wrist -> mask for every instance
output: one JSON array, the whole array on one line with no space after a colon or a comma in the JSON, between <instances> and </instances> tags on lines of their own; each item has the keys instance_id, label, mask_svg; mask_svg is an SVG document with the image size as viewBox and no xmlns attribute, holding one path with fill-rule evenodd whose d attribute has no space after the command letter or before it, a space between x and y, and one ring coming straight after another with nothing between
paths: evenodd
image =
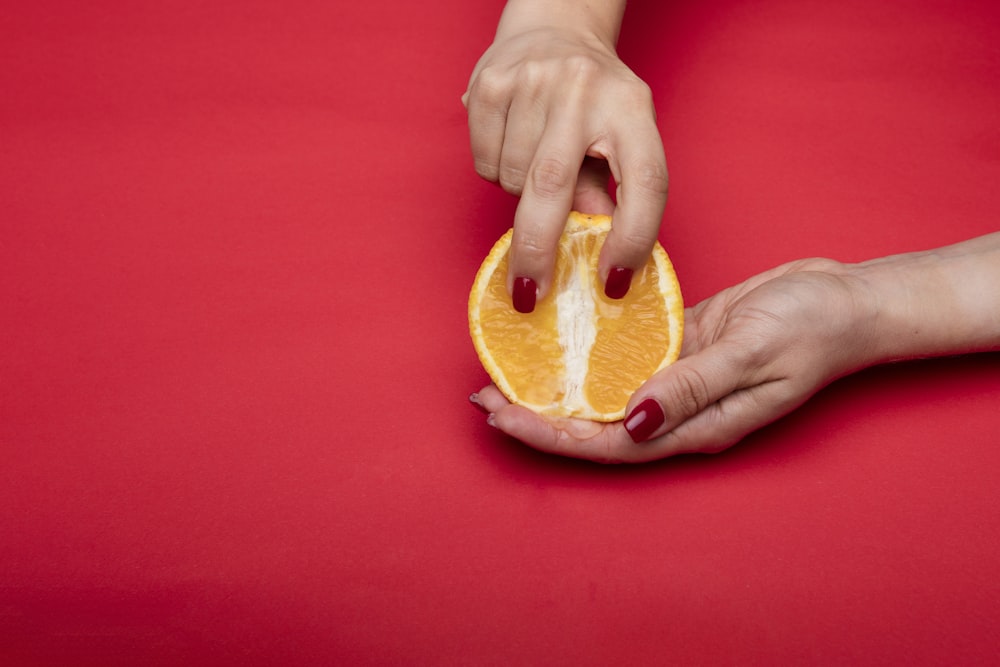
<instances>
[{"instance_id":1,"label":"wrist","mask_svg":"<svg viewBox=\"0 0 1000 667\"><path fill-rule=\"evenodd\" d=\"M607 0L595 2L582 2L578 0L508 0L497 28L496 41L500 41L513 36L541 29L547 29L591 35L598 39L607 48L614 50L618 38L625 9L625 0Z\"/></svg>"},{"instance_id":2,"label":"wrist","mask_svg":"<svg viewBox=\"0 0 1000 667\"><path fill-rule=\"evenodd\" d=\"M936 250L897 255L845 266L846 271L860 282L872 318L867 365L898 360L1000 349L1000 234L993 234Z\"/></svg>"}]
</instances>

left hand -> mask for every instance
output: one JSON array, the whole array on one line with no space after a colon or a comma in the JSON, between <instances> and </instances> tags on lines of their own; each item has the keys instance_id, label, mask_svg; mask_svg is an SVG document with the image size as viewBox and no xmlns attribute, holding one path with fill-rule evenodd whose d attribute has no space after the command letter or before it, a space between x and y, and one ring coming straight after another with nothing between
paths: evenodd
<instances>
[{"instance_id":1,"label":"left hand","mask_svg":"<svg viewBox=\"0 0 1000 667\"><path fill-rule=\"evenodd\" d=\"M666 161L649 86L622 62L613 48L617 28L593 31L590 21L573 22L586 13L582 5L551 25L514 28L505 19L495 40L476 65L463 100L467 108L473 158L478 174L520 197L513 221L507 287L520 311L527 312L550 290L559 239L571 210L612 215L615 220L600 253L598 269L603 284L612 270L626 269L629 275L647 261L657 238L667 198L668 180ZM609 194L609 178L617 184L615 200ZM504 18L517 25L509 6ZM516 298L515 285L522 285L522 299Z\"/></svg>"}]
</instances>

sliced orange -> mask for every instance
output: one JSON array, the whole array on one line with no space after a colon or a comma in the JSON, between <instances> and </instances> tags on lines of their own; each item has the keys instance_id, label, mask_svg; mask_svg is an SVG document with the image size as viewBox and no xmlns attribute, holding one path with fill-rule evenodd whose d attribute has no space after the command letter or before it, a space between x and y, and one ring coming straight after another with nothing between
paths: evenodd
<instances>
[{"instance_id":1,"label":"sliced orange","mask_svg":"<svg viewBox=\"0 0 1000 667\"><path fill-rule=\"evenodd\" d=\"M494 383L512 403L520 404L544 415L608 422L622 419L629 396L650 376L679 357L683 330L683 301L674 268L659 242L645 266L634 274L629 292L619 301L606 297L597 269L599 251L611 226L611 217L571 212L559 244L552 288L530 314L515 312L505 284L512 229L498 240L479 269L471 291L468 308L471 335L478 356Z\"/></svg>"}]
</instances>

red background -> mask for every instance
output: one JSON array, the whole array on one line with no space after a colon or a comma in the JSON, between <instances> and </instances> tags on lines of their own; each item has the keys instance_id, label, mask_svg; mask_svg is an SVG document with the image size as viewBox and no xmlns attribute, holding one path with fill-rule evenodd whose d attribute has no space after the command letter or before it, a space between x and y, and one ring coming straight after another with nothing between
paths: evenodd
<instances>
[{"instance_id":1,"label":"red background","mask_svg":"<svg viewBox=\"0 0 1000 667\"><path fill-rule=\"evenodd\" d=\"M490 41L502 2L265 1L45 2L11 4L0 21L0 596L0 660L5 664L749 664L976 664L995 660L998 646L1000 356L994 354L893 365L840 380L794 413L720 456L690 456L639 467L605 467L541 455L491 430L465 398L486 381L466 332L466 296L479 261L512 219L515 201L473 174L461 96L476 58ZM654 89L673 182L662 235L690 303L783 261L817 254L850 261L945 244L1000 228L1000 6L990 0L632 2L622 36L622 56Z\"/></svg>"}]
</instances>

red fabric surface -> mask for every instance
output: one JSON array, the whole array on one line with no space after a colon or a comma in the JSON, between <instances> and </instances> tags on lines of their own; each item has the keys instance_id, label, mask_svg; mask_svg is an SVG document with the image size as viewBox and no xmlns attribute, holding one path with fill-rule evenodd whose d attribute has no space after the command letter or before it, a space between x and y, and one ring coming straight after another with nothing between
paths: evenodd
<instances>
[{"instance_id":1,"label":"red fabric surface","mask_svg":"<svg viewBox=\"0 0 1000 667\"><path fill-rule=\"evenodd\" d=\"M43 2L7 6L0 28L0 662L7 665L216 664L974 664L994 661L998 646L1000 357L994 354L883 366L837 382L791 415L717 457L683 457L648 466L610 468L541 455L491 430L465 398L486 381L466 332L466 296L476 268L493 241L510 225L515 201L473 174L461 95L476 59L491 38L502 2L121 2ZM671 195L662 234L690 303L785 260L820 254L848 261L947 244L1000 227L1000 5L983 0L631 2L622 38L622 56L654 89L671 172Z\"/></svg>"}]
</instances>

